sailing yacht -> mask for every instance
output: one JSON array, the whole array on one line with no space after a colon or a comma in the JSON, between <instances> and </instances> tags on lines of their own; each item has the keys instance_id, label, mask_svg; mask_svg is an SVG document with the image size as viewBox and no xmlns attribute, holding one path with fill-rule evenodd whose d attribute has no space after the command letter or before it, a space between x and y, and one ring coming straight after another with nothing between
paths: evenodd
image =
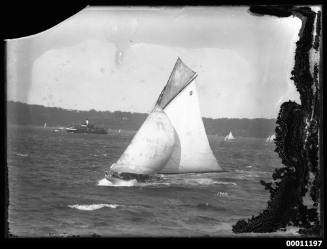
<instances>
[{"instance_id":1,"label":"sailing yacht","mask_svg":"<svg viewBox=\"0 0 327 249\"><path fill-rule=\"evenodd\" d=\"M106 173L106 179L112 182L118 179L129 180L134 179L142 181L146 181L150 179L156 179L155 174L168 174L212 172L222 171L210 147L201 116L197 91L196 80L197 74L187 66L178 58L167 83L161 93L153 109L117 162L111 165Z\"/></svg>"},{"instance_id":2,"label":"sailing yacht","mask_svg":"<svg viewBox=\"0 0 327 249\"><path fill-rule=\"evenodd\" d=\"M233 137L231 130L228 135L225 136L224 141L228 141L236 139L234 137L234 135Z\"/></svg>"}]
</instances>

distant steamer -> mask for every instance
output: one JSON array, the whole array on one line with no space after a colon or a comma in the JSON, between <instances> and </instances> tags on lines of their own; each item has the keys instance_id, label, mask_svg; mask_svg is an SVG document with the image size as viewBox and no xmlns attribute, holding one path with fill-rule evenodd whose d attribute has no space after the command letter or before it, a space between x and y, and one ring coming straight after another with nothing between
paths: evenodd
<instances>
[{"instance_id":1,"label":"distant steamer","mask_svg":"<svg viewBox=\"0 0 327 249\"><path fill-rule=\"evenodd\" d=\"M90 125L88 120L86 120L84 124L74 125L72 127L66 128L66 131L72 133L83 133L100 134L107 134L107 132L104 128L96 127L95 125L91 124Z\"/></svg>"}]
</instances>

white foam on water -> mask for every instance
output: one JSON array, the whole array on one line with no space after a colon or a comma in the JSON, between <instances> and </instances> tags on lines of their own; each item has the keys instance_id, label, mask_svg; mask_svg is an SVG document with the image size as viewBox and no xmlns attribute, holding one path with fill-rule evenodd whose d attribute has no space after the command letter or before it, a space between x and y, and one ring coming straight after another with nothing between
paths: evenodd
<instances>
[{"instance_id":1,"label":"white foam on water","mask_svg":"<svg viewBox=\"0 0 327 249\"><path fill-rule=\"evenodd\" d=\"M147 182L145 183L141 182L137 182L137 180L135 179L127 181L123 180L120 180L120 179L114 182L112 182L106 179L106 178L102 178L104 179L99 180L97 185L100 186L120 187L135 187L160 186L168 186L172 185L168 182Z\"/></svg>"},{"instance_id":2,"label":"white foam on water","mask_svg":"<svg viewBox=\"0 0 327 249\"><path fill-rule=\"evenodd\" d=\"M115 204L96 204L82 205L76 204L74 205L68 205L68 207L80 210L87 211L91 211L99 209L106 207L112 208L114 209L120 206L121 205Z\"/></svg>"},{"instance_id":3,"label":"white foam on water","mask_svg":"<svg viewBox=\"0 0 327 249\"><path fill-rule=\"evenodd\" d=\"M152 186L169 186L172 184L168 182L147 182L145 183L137 183L137 186L147 187L147 186L151 187Z\"/></svg>"},{"instance_id":4,"label":"white foam on water","mask_svg":"<svg viewBox=\"0 0 327 249\"><path fill-rule=\"evenodd\" d=\"M216 184L233 185L237 185L237 184L233 182L217 181L214 180L209 178L195 178L193 179L188 179L182 180L182 184L183 183L187 185L212 185Z\"/></svg>"},{"instance_id":5,"label":"white foam on water","mask_svg":"<svg viewBox=\"0 0 327 249\"><path fill-rule=\"evenodd\" d=\"M186 183L192 184L196 183L194 184L206 185L210 185L215 184L215 181L209 178L200 178L196 179L188 179L187 178Z\"/></svg>"},{"instance_id":6,"label":"white foam on water","mask_svg":"<svg viewBox=\"0 0 327 249\"><path fill-rule=\"evenodd\" d=\"M97 186L121 187L165 187L175 185L190 185L192 186L205 185L205 186L218 184L227 185L232 185L236 186L237 184L234 182L224 181L220 181L214 180L210 178L184 178L166 177L162 179L164 180L159 181L145 182L139 182L138 183L136 179L125 181L126 180L121 180L119 179L112 182L105 178L102 179L98 181Z\"/></svg>"},{"instance_id":7,"label":"white foam on water","mask_svg":"<svg viewBox=\"0 0 327 249\"><path fill-rule=\"evenodd\" d=\"M102 178L104 179L99 180L97 185L99 186L103 186L118 187L129 187L136 186L137 184L137 180L135 179L127 181L123 180L119 180L116 182L112 182L106 179L106 178Z\"/></svg>"},{"instance_id":8,"label":"white foam on water","mask_svg":"<svg viewBox=\"0 0 327 249\"><path fill-rule=\"evenodd\" d=\"M240 176L241 178L239 179L242 179L242 177L260 177L267 176L272 174L272 172L263 171L259 171L249 170L250 171L244 170L235 170L235 173L241 174Z\"/></svg>"},{"instance_id":9,"label":"white foam on water","mask_svg":"<svg viewBox=\"0 0 327 249\"><path fill-rule=\"evenodd\" d=\"M259 174L271 174L272 172L273 171L269 172L271 171L263 171L247 170L240 170L236 169L235 172L237 173L250 174L254 173Z\"/></svg>"},{"instance_id":10,"label":"white foam on water","mask_svg":"<svg viewBox=\"0 0 327 249\"><path fill-rule=\"evenodd\" d=\"M236 169L235 172L238 173L244 173L247 174L252 172L250 171L244 170L240 170Z\"/></svg>"},{"instance_id":11,"label":"white foam on water","mask_svg":"<svg viewBox=\"0 0 327 249\"><path fill-rule=\"evenodd\" d=\"M217 181L216 184L220 184L231 185L235 185L236 187L237 184L233 182L229 182Z\"/></svg>"},{"instance_id":12,"label":"white foam on water","mask_svg":"<svg viewBox=\"0 0 327 249\"><path fill-rule=\"evenodd\" d=\"M17 153L16 152L16 156L25 157L29 156L27 155L29 154Z\"/></svg>"}]
</instances>

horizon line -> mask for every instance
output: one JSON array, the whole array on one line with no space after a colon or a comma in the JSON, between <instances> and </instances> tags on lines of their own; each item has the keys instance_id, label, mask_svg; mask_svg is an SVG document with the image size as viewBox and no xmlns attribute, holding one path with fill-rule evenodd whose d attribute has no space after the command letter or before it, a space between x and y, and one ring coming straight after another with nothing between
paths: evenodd
<instances>
[{"instance_id":1,"label":"horizon line","mask_svg":"<svg viewBox=\"0 0 327 249\"><path fill-rule=\"evenodd\" d=\"M98 112L125 112L135 114L144 114L148 115L150 113L142 112L135 112L131 111L115 110L116 111L108 110L97 110L93 108L88 109L90 110L80 109L70 109L62 107L54 106L47 106L39 104L32 104L19 101L11 100L6 100L6 102L11 102L23 104L33 106L40 106L46 108L55 108L64 110L69 111L88 112L93 111L91 110ZM201 116L201 118L212 119L264 119L271 120L276 119L278 118L273 118L257 117L253 118L239 117L219 117L215 118L213 117L209 117Z\"/></svg>"}]
</instances>

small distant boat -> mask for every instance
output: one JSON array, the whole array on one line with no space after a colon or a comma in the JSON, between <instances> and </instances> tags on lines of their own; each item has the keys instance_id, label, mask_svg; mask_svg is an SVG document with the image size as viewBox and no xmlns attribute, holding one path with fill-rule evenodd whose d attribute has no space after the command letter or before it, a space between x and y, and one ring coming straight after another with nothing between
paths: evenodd
<instances>
[{"instance_id":1,"label":"small distant boat","mask_svg":"<svg viewBox=\"0 0 327 249\"><path fill-rule=\"evenodd\" d=\"M269 143L274 142L275 136L275 134L272 135L267 137L266 139L266 143Z\"/></svg>"},{"instance_id":2,"label":"small distant boat","mask_svg":"<svg viewBox=\"0 0 327 249\"><path fill-rule=\"evenodd\" d=\"M225 136L224 141L228 141L236 139L235 138L232 134L231 130L228 135Z\"/></svg>"},{"instance_id":3,"label":"small distant boat","mask_svg":"<svg viewBox=\"0 0 327 249\"><path fill-rule=\"evenodd\" d=\"M47 123L45 121L43 128L46 128L47 127Z\"/></svg>"},{"instance_id":4,"label":"small distant boat","mask_svg":"<svg viewBox=\"0 0 327 249\"><path fill-rule=\"evenodd\" d=\"M107 132L104 128L96 127L95 125L91 124L90 125L88 120L86 120L86 121L84 124L74 125L71 127L66 128L66 132L75 133L83 133L100 134L107 134Z\"/></svg>"}]
</instances>

